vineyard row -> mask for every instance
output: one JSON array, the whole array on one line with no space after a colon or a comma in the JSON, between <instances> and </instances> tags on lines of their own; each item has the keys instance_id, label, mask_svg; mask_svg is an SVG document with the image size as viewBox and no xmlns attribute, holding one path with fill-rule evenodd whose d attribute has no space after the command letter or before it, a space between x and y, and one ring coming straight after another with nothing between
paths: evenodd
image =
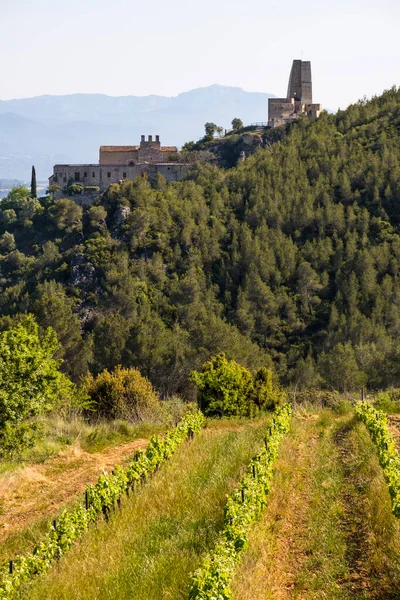
<instances>
[{"instance_id":1,"label":"vineyard row","mask_svg":"<svg viewBox=\"0 0 400 600\"><path fill-rule=\"evenodd\" d=\"M75 541L83 536L90 524L96 521L101 513L107 518L110 511L120 502L123 495L131 491L154 472L164 462L169 459L181 444L188 438L199 432L204 425L205 421L203 414L199 411L192 411L186 415L176 427L162 438L155 436L151 438L145 451L137 450L132 461L125 470L119 466L115 468L112 474L104 473L100 476L96 484L88 486L85 495L85 506L79 506L71 511L64 510L56 523L55 521L42 541L36 546L31 554L17 557L12 563L4 563L0 569L0 600L9 600L14 598L20 587L37 575L46 572L55 560L59 558L69 550Z\"/></svg>"},{"instance_id":2,"label":"vineyard row","mask_svg":"<svg viewBox=\"0 0 400 600\"><path fill-rule=\"evenodd\" d=\"M247 543L251 524L256 520L267 503L268 494L270 490L273 473L273 468L282 438L289 428L292 411L290 404L286 404L277 410L267 432L265 440L265 447L250 461L247 472L237 488L228 499L225 509L224 527L212 552L206 556L200 567L193 575L189 595L190 600L227 600L231 598L230 584L241 552Z\"/></svg>"}]
</instances>

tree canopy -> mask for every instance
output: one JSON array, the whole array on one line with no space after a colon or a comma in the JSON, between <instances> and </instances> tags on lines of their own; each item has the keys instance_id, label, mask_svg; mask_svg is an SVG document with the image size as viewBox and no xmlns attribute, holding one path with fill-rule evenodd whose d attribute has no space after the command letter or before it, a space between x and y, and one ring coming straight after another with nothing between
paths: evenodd
<instances>
[{"instance_id":1,"label":"tree canopy","mask_svg":"<svg viewBox=\"0 0 400 600\"><path fill-rule=\"evenodd\" d=\"M301 119L265 133L265 146L233 169L222 169L213 164L194 164L185 181L168 184L160 179L152 183L143 178L112 185L93 208L82 207L73 199L30 199L26 192L15 190L0 204L0 316L34 312L43 328L50 323L45 313L53 314L66 360L61 367L76 379L89 368L93 374L118 366L138 368L164 394L179 392L191 396L187 383L189 373L220 352L253 371L263 367L273 367L285 383L301 388L311 385L340 388L347 376L346 363L355 367L347 387L365 384L374 388L400 384L400 91L394 88L368 101L361 101L336 114L322 113L318 120ZM63 335L69 322L73 333ZM66 364L74 357L73 369Z\"/></svg>"}]
</instances>

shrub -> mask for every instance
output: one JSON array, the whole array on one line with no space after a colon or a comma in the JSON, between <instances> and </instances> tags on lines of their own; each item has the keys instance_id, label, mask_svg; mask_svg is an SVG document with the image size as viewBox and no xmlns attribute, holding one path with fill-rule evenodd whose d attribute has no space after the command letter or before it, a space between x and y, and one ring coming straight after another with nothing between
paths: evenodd
<instances>
[{"instance_id":1,"label":"shrub","mask_svg":"<svg viewBox=\"0 0 400 600\"><path fill-rule=\"evenodd\" d=\"M65 375L59 371L60 361L53 358L59 346L55 332L50 327L40 338L38 326L31 314L21 321L0 334L0 454L11 454L32 445L34 441L37 427L33 419L39 415L49 411L66 397L75 394L75 388Z\"/></svg>"},{"instance_id":2,"label":"shrub","mask_svg":"<svg viewBox=\"0 0 400 600\"><path fill-rule=\"evenodd\" d=\"M310 388L310 389L298 391L295 393L294 398L295 402L299 404L306 404L310 403L314 406L328 408L335 408L340 400L340 396L338 392L334 392L327 390L321 390Z\"/></svg>"},{"instance_id":3,"label":"shrub","mask_svg":"<svg viewBox=\"0 0 400 600\"><path fill-rule=\"evenodd\" d=\"M158 394L153 388L149 380L141 375L137 369L131 368L123 368L119 366L111 373L106 369L96 377L89 375L84 384L84 388L91 400L94 414L102 418L125 419L136 422L147 420L160 420L162 409Z\"/></svg>"},{"instance_id":4,"label":"shrub","mask_svg":"<svg viewBox=\"0 0 400 600\"><path fill-rule=\"evenodd\" d=\"M258 408L262 410L273 410L287 399L284 391L280 389L280 387L274 384L272 370L262 366L254 375L253 384L253 401Z\"/></svg>"},{"instance_id":5,"label":"shrub","mask_svg":"<svg viewBox=\"0 0 400 600\"><path fill-rule=\"evenodd\" d=\"M78 183L72 183L72 184L68 186L66 191L68 195L71 195L82 194L84 190L84 186Z\"/></svg>"},{"instance_id":6,"label":"shrub","mask_svg":"<svg viewBox=\"0 0 400 600\"><path fill-rule=\"evenodd\" d=\"M379 392L374 401L374 406L378 409L387 413L396 413L400 412L400 390L397 388L389 388L388 390Z\"/></svg>"},{"instance_id":7,"label":"shrub","mask_svg":"<svg viewBox=\"0 0 400 600\"><path fill-rule=\"evenodd\" d=\"M190 374L190 380L195 383L198 389L200 406L203 412L208 415L231 416L248 416L253 412L254 404L251 397L253 389L252 374L246 369L233 360L229 361L223 353L211 358L211 359L203 365L202 372L194 371Z\"/></svg>"}]
</instances>

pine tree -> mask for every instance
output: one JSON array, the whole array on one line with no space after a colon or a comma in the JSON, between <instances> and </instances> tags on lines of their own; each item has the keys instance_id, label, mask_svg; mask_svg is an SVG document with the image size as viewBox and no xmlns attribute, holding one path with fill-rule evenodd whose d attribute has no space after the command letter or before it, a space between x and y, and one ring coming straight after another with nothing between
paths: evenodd
<instances>
[{"instance_id":1,"label":"pine tree","mask_svg":"<svg viewBox=\"0 0 400 600\"><path fill-rule=\"evenodd\" d=\"M31 197L33 198L37 198L37 192L36 173L35 168L36 167L32 166L31 185Z\"/></svg>"}]
</instances>

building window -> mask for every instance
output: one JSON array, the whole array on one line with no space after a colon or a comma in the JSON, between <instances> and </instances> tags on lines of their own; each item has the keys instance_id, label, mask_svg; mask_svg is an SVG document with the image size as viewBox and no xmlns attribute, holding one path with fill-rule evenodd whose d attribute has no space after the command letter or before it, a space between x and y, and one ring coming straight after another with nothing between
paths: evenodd
<instances>
[{"instance_id":1,"label":"building window","mask_svg":"<svg viewBox=\"0 0 400 600\"><path fill-rule=\"evenodd\" d=\"M56 175L54 175L53 178L54 183L57 183L58 181L58 176Z\"/></svg>"},{"instance_id":2,"label":"building window","mask_svg":"<svg viewBox=\"0 0 400 600\"><path fill-rule=\"evenodd\" d=\"M84 178L88 177L87 176L87 172L84 172Z\"/></svg>"},{"instance_id":3,"label":"building window","mask_svg":"<svg viewBox=\"0 0 400 600\"><path fill-rule=\"evenodd\" d=\"M123 172L123 179L126 179L127 175L126 172Z\"/></svg>"},{"instance_id":4,"label":"building window","mask_svg":"<svg viewBox=\"0 0 400 600\"><path fill-rule=\"evenodd\" d=\"M66 183L67 181L67 179L65 175L63 178L63 182Z\"/></svg>"},{"instance_id":5,"label":"building window","mask_svg":"<svg viewBox=\"0 0 400 600\"><path fill-rule=\"evenodd\" d=\"M95 178L95 172L92 172L92 177Z\"/></svg>"},{"instance_id":6,"label":"building window","mask_svg":"<svg viewBox=\"0 0 400 600\"><path fill-rule=\"evenodd\" d=\"M107 177L110 178L111 176L111 172L107 172Z\"/></svg>"},{"instance_id":7,"label":"building window","mask_svg":"<svg viewBox=\"0 0 400 600\"><path fill-rule=\"evenodd\" d=\"M80 174L79 172L75 172L75 181L78 182L80 181Z\"/></svg>"}]
</instances>

